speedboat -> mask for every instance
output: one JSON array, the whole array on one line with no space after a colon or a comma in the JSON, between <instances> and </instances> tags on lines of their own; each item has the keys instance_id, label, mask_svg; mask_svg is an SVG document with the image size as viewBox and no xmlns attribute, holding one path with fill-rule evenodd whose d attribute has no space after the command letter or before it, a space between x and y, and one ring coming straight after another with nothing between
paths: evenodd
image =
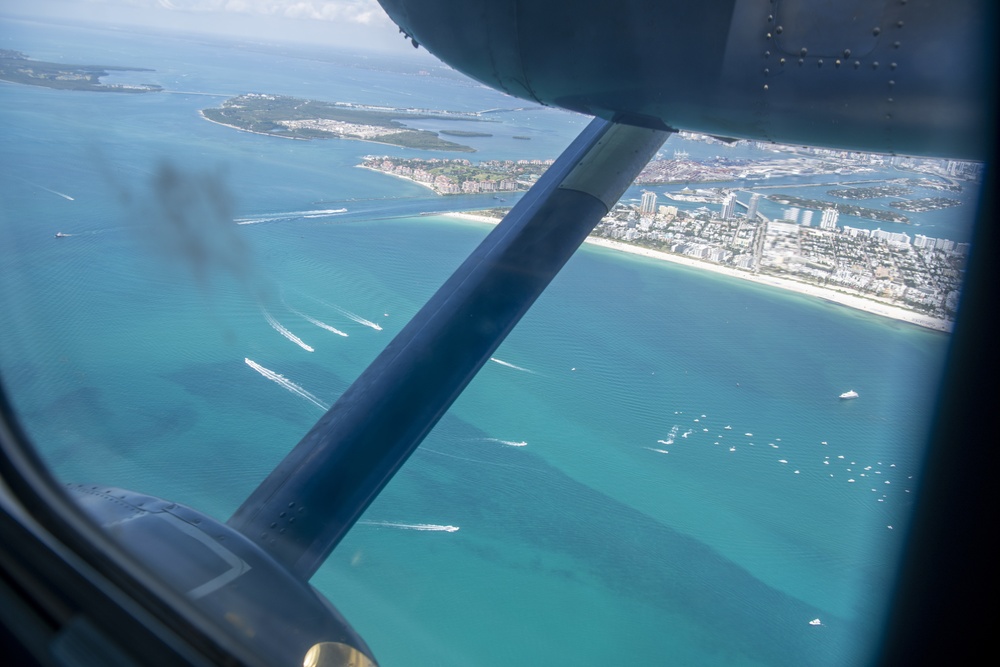
<instances>
[{"instance_id":1,"label":"speedboat","mask_svg":"<svg viewBox=\"0 0 1000 667\"><path fill-rule=\"evenodd\" d=\"M858 397L860 395L856 391L852 390L843 393L839 395L839 399L853 399Z\"/></svg>"}]
</instances>

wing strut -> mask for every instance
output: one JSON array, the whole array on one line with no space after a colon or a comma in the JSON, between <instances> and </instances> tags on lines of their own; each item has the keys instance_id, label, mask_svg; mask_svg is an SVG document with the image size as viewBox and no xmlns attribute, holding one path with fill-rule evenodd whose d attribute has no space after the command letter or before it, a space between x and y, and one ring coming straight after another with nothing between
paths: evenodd
<instances>
[{"instance_id":1,"label":"wing strut","mask_svg":"<svg viewBox=\"0 0 1000 667\"><path fill-rule=\"evenodd\" d=\"M669 132L596 120L590 123L542 177L287 456L251 494L229 520L229 525L253 540L296 575L308 580L428 433L595 226L611 208L668 136Z\"/></svg>"}]
</instances>

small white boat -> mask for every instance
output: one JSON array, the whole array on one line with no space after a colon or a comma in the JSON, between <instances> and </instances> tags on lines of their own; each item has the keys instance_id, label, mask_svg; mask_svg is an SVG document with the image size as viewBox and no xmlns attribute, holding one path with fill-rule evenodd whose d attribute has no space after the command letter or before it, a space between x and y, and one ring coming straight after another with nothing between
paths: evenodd
<instances>
[{"instance_id":1,"label":"small white boat","mask_svg":"<svg viewBox=\"0 0 1000 667\"><path fill-rule=\"evenodd\" d=\"M818 626L822 625L822 624L819 618L817 618L810 621L809 620L809 624L814 626Z\"/></svg>"},{"instance_id":2,"label":"small white boat","mask_svg":"<svg viewBox=\"0 0 1000 667\"><path fill-rule=\"evenodd\" d=\"M852 390L843 393L839 395L839 399L853 399L858 397L860 395L856 391Z\"/></svg>"}]
</instances>

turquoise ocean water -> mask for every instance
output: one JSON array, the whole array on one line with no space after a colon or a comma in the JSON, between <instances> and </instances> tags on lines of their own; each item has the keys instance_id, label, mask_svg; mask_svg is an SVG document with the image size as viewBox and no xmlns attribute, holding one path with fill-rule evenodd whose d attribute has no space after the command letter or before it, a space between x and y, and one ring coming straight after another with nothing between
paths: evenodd
<instances>
[{"instance_id":1,"label":"turquoise ocean water","mask_svg":"<svg viewBox=\"0 0 1000 667\"><path fill-rule=\"evenodd\" d=\"M383 665L835 665L863 663L876 638L919 477L923 442L948 337L787 292L587 246L577 254L313 580L365 636ZM78 93L0 84L0 374L28 431L59 478L127 487L192 505L224 520L488 232L489 226L432 214L493 205L492 196L442 198L415 184L353 167L366 154L427 155L387 146L346 141L298 142L237 132L199 119L197 110L242 92L267 92L364 103L469 110L526 106L436 68L300 47L285 49L2 21L0 47L21 50L38 59L148 67L156 71L113 75L110 80L158 83L170 92L146 95ZM496 113L473 159L555 157L587 120L557 110L533 109ZM923 220L941 236L965 241L964 207ZM845 403L836 397L850 388L862 398Z\"/></svg>"}]
</instances>

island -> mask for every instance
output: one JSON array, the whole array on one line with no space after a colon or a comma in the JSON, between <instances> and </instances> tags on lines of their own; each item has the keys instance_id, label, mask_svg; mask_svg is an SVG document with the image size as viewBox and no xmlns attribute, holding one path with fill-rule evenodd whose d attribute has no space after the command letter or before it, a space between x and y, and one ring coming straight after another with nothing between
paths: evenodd
<instances>
[{"instance_id":1,"label":"island","mask_svg":"<svg viewBox=\"0 0 1000 667\"><path fill-rule=\"evenodd\" d=\"M326 102L271 94L250 93L227 99L220 107L200 110L202 118L233 128L254 133L290 139L347 139L368 141L423 150L474 152L472 147L442 139L436 132L409 128L402 121L417 121L422 119L480 121L475 114L455 112L368 106L346 102ZM482 136L482 134L455 130L447 133L458 136Z\"/></svg>"},{"instance_id":2,"label":"island","mask_svg":"<svg viewBox=\"0 0 1000 667\"><path fill-rule=\"evenodd\" d=\"M554 161L552 160L493 160L476 163L463 159L407 159L388 156L369 156L364 157L360 167L403 178L424 186L441 195L527 191Z\"/></svg>"},{"instance_id":3,"label":"island","mask_svg":"<svg viewBox=\"0 0 1000 667\"><path fill-rule=\"evenodd\" d=\"M889 206L901 210L912 212L923 212L948 208L962 205L961 201L955 199L943 197L928 197L917 199L890 203Z\"/></svg>"},{"instance_id":4,"label":"island","mask_svg":"<svg viewBox=\"0 0 1000 667\"><path fill-rule=\"evenodd\" d=\"M0 49L0 80L16 83L65 90L104 92L135 93L157 92L163 90L160 86L152 84L109 84L101 83L100 78L108 75L112 72L132 72L155 71L147 68L87 65L74 65L32 60L22 52L6 49Z\"/></svg>"},{"instance_id":5,"label":"island","mask_svg":"<svg viewBox=\"0 0 1000 667\"><path fill-rule=\"evenodd\" d=\"M858 200L891 197L900 197L911 193L912 191L908 188L897 185L884 184L873 186L827 190L827 194L836 198Z\"/></svg>"},{"instance_id":6,"label":"island","mask_svg":"<svg viewBox=\"0 0 1000 667\"><path fill-rule=\"evenodd\" d=\"M458 130L440 130L439 134L450 136L463 137L492 137L493 135L489 133Z\"/></svg>"},{"instance_id":7,"label":"island","mask_svg":"<svg viewBox=\"0 0 1000 667\"><path fill-rule=\"evenodd\" d=\"M904 215L890 211L860 207L855 205L837 203L833 204L819 200L799 197L788 194L781 193L767 196L769 200L779 204L803 208L816 209L834 208L842 215L849 215L884 222L909 224L909 219ZM890 205L896 207L896 203Z\"/></svg>"},{"instance_id":8,"label":"island","mask_svg":"<svg viewBox=\"0 0 1000 667\"><path fill-rule=\"evenodd\" d=\"M760 148L761 157L757 159L721 156L693 160L687 151L675 149L672 157L662 156L650 161L636 178L636 183L653 185L743 181L758 188L758 182L781 177L824 176L834 177L835 181L829 185L843 185L845 176L866 175L873 171L872 166L846 157L808 154L768 155L771 151ZM681 136L692 141L699 140L703 135L681 131Z\"/></svg>"},{"instance_id":9,"label":"island","mask_svg":"<svg viewBox=\"0 0 1000 667\"><path fill-rule=\"evenodd\" d=\"M970 244L916 233L855 227L839 221L842 214L894 223L908 223L908 219L897 211L863 207L851 202L893 198L890 208L921 212L962 205L962 201L946 197L914 197L913 188L929 188L945 192L962 192L962 182L982 182L982 163L846 153L817 149L779 146L777 158L762 149L762 160L719 157L692 161L684 150L674 150L674 160L653 160L634 184L686 181L705 182L729 180L719 187L684 188L663 193L670 202L705 204L696 208L657 204L658 194L647 189L639 202L618 202L594 229L586 242L639 255L674 262L804 294L941 331L950 331L958 306ZM475 162L462 158L406 158L369 154L356 166L411 181L442 195L489 193L495 202L492 208L448 215L496 224L510 211L506 193L527 190L554 162L549 159L493 160ZM757 209L762 199L824 213L817 227L811 224L812 215L772 220ZM831 175L831 182L765 184L776 175ZM872 172L887 165L927 175L920 178L888 178ZM826 188L827 200L805 198L785 193L794 188ZM742 202L736 196L748 193Z\"/></svg>"},{"instance_id":10,"label":"island","mask_svg":"<svg viewBox=\"0 0 1000 667\"><path fill-rule=\"evenodd\" d=\"M677 263L791 291L940 331L950 331L956 314L969 244L917 235L912 240L908 236L842 226L824 229L768 219L758 213L752 218L736 213L729 219L705 208L686 212L671 206L662 207L655 213L643 213L639 204L618 203L591 233L585 242L624 252ZM497 225L509 210L506 206L448 215Z\"/></svg>"}]
</instances>

